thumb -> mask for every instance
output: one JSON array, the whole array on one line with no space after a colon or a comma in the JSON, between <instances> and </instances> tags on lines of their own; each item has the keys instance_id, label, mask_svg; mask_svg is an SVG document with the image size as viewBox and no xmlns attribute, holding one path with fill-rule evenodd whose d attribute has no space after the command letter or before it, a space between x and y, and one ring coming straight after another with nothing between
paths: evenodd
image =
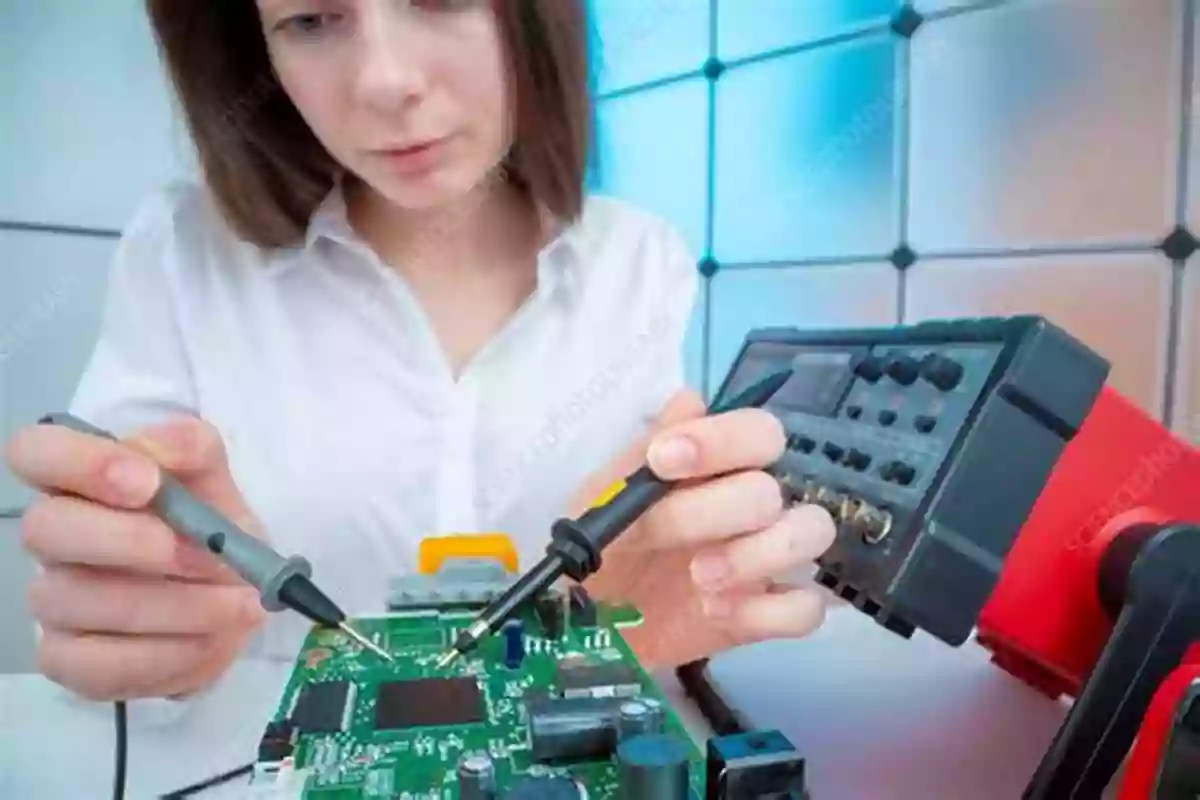
<instances>
[{"instance_id":1,"label":"thumb","mask_svg":"<svg viewBox=\"0 0 1200 800\"><path fill-rule=\"evenodd\" d=\"M648 429L616 458L601 469L589 476L572 506L572 512L576 517L588 508L617 481L627 476L646 464L648 448L654 437L663 430L687 420L703 416L707 410L702 397L694 390L684 389L671 396L651 422Z\"/></svg>"},{"instance_id":2,"label":"thumb","mask_svg":"<svg viewBox=\"0 0 1200 800\"><path fill-rule=\"evenodd\" d=\"M257 533L257 526L240 491L234 482L224 439L214 425L197 417L181 416L138 432L126 443L153 458L166 471L170 473L201 500L211 505L249 533Z\"/></svg>"}]
</instances>

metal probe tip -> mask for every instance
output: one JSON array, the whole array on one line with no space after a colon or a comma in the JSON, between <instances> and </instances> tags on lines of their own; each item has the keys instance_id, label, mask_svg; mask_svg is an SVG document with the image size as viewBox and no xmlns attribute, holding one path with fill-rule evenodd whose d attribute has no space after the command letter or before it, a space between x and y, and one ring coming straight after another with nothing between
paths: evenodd
<instances>
[{"instance_id":1,"label":"metal probe tip","mask_svg":"<svg viewBox=\"0 0 1200 800\"><path fill-rule=\"evenodd\" d=\"M370 650L389 662L394 663L394 657L373 642L368 639L344 621L338 623L338 627L353 639L366 648Z\"/></svg>"},{"instance_id":2,"label":"metal probe tip","mask_svg":"<svg viewBox=\"0 0 1200 800\"><path fill-rule=\"evenodd\" d=\"M458 650L454 649L451 649L444 654L439 660L436 665L436 669L443 669L447 667L457 659L460 654Z\"/></svg>"}]
</instances>

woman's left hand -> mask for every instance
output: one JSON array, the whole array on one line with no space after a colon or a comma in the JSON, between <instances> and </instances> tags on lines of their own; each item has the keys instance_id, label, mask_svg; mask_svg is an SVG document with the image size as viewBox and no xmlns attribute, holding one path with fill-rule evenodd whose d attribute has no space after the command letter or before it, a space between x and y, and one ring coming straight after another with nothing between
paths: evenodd
<instances>
[{"instance_id":1,"label":"woman's left hand","mask_svg":"<svg viewBox=\"0 0 1200 800\"><path fill-rule=\"evenodd\" d=\"M601 568L584 585L595 599L636 606L646 618L642 625L622 632L644 665L651 668L674 666L733 647L773 638L802 637L816 630L825 618L825 594L817 585L786 585L786 574L810 564L834 543L835 527L828 513L817 506L785 506L779 482L764 470L783 454L787 437L777 417L761 409L743 409L709 417L700 396L686 391L673 398L648 436L588 483L574 513L581 513L602 489L646 463L660 477L681 483L603 551Z\"/></svg>"}]
</instances>

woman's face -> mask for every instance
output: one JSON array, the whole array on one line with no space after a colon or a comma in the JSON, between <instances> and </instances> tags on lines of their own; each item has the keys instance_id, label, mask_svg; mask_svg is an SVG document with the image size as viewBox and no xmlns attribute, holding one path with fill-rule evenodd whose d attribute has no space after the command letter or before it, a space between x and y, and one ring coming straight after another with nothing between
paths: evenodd
<instances>
[{"instance_id":1,"label":"woman's face","mask_svg":"<svg viewBox=\"0 0 1200 800\"><path fill-rule=\"evenodd\" d=\"M272 64L285 91L319 140L336 160L391 202L408 209L427 209L451 202L491 176L508 151L512 135L504 44L490 0L256 0Z\"/></svg>"}]
</instances>

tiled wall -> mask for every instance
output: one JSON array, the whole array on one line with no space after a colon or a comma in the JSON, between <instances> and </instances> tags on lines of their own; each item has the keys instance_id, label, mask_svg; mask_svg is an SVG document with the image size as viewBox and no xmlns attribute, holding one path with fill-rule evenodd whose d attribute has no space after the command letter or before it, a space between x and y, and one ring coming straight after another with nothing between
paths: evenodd
<instances>
[{"instance_id":1,"label":"tiled wall","mask_svg":"<svg viewBox=\"0 0 1200 800\"><path fill-rule=\"evenodd\" d=\"M593 0L599 25L601 144L595 182L600 189L651 208L670 218L688 237L708 277L689 341L689 375L694 386L714 391L748 329L765 325L826 326L885 324L935 317L1032 312L1045 313L1113 361L1112 384L1192 441L1200 440L1200 281L1190 233L1200 229L1200 160L1194 140L1197 4L1188 0L1013 0L1007 2L925 1L912 8L890 0Z\"/></svg>"}]
</instances>

